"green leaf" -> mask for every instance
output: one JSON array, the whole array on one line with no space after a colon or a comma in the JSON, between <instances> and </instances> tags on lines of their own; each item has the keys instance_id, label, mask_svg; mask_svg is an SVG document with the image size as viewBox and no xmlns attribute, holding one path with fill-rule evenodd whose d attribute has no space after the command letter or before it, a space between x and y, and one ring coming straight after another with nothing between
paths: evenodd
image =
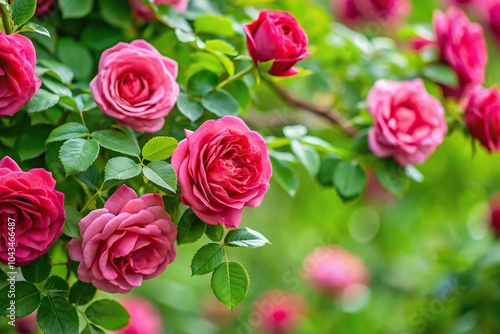
<instances>
[{"instance_id":1,"label":"green leaf","mask_svg":"<svg viewBox=\"0 0 500 334\"><path fill-rule=\"evenodd\" d=\"M239 113L245 113L251 101L250 91L248 87L243 80L237 80L225 86L224 88L237 102L239 106Z\"/></svg>"},{"instance_id":2,"label":"green leaf","mask_svg":"<svg viewBox=\"0 0 500 334\"><path fill-rule=\"evenodd\" d=\"M272 178L277 181L280 186L291 196L295 196L296 193L299 186L299 180L296 174L283 162L279 160L274 157L269 157L272 163L273 169Z\"/></svg>"},{"instance_id":3,"label":"green leaf","mask_svg":"<svg viewBox=\"0 0 500 334\"><path fill-rule=\"evenodd\" d=\"M123 36L121 30L110 26L102 22L89 22L85 27L81 33L80 38L83 43L89 48L96 51L101 52L113 46L122 40ZM73 0L66 0L69 1L75 1Z\"/></svg>"},{"instance_id":4,"label":"green leaf","mask_svg":"<svg viewBox=\"0 0 500 334\"><path fill-rule=\"evenodd\" d=\"M228 43L222 40L209 40L205 42L205 50L215 53L220 53L232 56L236 56L238 53L234 47Z\"/></svg>"},{"instance_id":5,"label":"green leaf","mask_svg":"<svg viewBox=\"0 0 500 334\"><path fill-rule=\"evenodd\" d=\"M197 251L192 260L191 265L192 276L197 275L202 275L206 274L215 270L224 258L224 249L220 244L216 243L210 243L202 247Z\"/></svg>"},{"instance_id":6,"label":"green leaf","mask_svg":"<svg viewBox=\"0 0 500 334\"><path fill-rule=\"evenodd\" d=\"M52 60L46 59L41 59L37 61L45 67L50 70L48 73L63 83L70 84L73 79L74 75L73 71L69 67L64 64Z\"/></svg>"},{"instance_id":7,"label":"green leaf","mask_svg":"<svg viewBox=\"0 0 500 334\"><path fill-rule=\"evenodd\" d=\"M26 281L36 283L42 282L48 278L51 270L51 259L47 253L42 256L42 257L38 258L34 261L22 267L21 268L23 276Z\"/></svg>"},{"instance_id":8,"label":"green leaf","mask_svg":"<svg viewBox=\"0 0 500 334\"><path fill-rule=\"evenodd\" d=\"M9 280L9 284L0 290L0 315L8 315L12 309L15 309L15 314L18 318L26 316L30 314L35 310L36 310L40 303L40 293L37 287L31 283L24 281L19 281L15 282L15 296L12 295L10 291L11 286ZM16 275L12 276L9 273L10 278L16 279ZM12 305L11 301L15 301L15 306L10 306Z\"/></svg>"},{"instance_id":9,"label":"green leaf","mask_svg":"<svg viewBox=\"0 0 500 334\"><path fill-rule=\"evenodd\" d=\"M80 334L107 334L102 329L92 324L88 324Z\"/></svg>"},{"instance_id":10,"label":"green leaf","mask_svg":"<svg viewBox=\"0 0 500 334\"><path fill-rule=\"evenodd\" d=\"M218 266L212 274L211 283L211 287L217 299L231 309L232 309L246 297L249 289L250 283L248 275L244 267L239 262L224 262Z\"/></svg>"},{"instance_id":11,"label":"green leaf","mask_svg":"<svg viewBox=\"0 0 500 334\"><path fill-rule=\"evenodd\" d=\"M258 67L259 71L266 73L269 72L273 65L274 65L275 59L273 59L263 62L258 62Z\"/></svg>"},{"instance_id":12,"label":"green leaf","mask_svg":"<svg viewBox=\"0 0 500 334\"><path fill-rule=\"evenodd\" d=\"M123 133L118 131L108 130L102 130L96 131L91 134L92 138L98 142L102 146L113 151L125 154L136 157L139 157L141 151L139 147L135 141L129 136Z\"/></svg>"},{"instance_id":13,"label":"green leaf","mask_svg":"<svg viewBox=\"0 0 500 334\"><path fill-rule=\"evenodd\" d=\"M69 286L67 282L62 278L58 276L50 276L46 281L44 285L43 290L51 297L59 297L68 298L69 294Z\"/></svg>"},{"instance_id":14,"label":"green leaf","mask_svg":"<svg viewBox=\"0 0 500 334\"><path fill-rule=\"evenodd\" d=\"M132 21L131 11L128 6L124 6L122 0L98 0L99 7L99 11L103 20L112 26L123 29L127 29L131 25Z\"/></svg>"},{"instance_id":15,"label":"green leaf","mask_svg":"<svg viewBox=\"0 0 500 334\"><path fill-rule=\"evenodd\" d=\"M37 4L36 0L17 0L11 5L12 13L12 18L15 25L20 26L26 23L35 14L36 4Z\"/></svg>"},{"instance_id":16,"label":"green leaf","mask_svg":"<svg viewBox=\"0 0 500 334\"><path fill-rule=\"evenodd\" d=\"M363 169L355 162L342 161L338 163L334 173L334 179L333 179L337 192L341 199L345 201L349 201L354 199L360 196L363 191L365 187L367 182L367 178L365 173Z\"/></svg>"},{"instance_id":17,"label":"green leaf","mask_svg":"<svg viewBox=\"0 0 500 334\"><path fill-rule=\"evenodd\" d=\"M208 93L203 97L201 102L203 107L214 114L220 117L227 115L235 115L238 113L239 107L238 103L230 94L223 90L217 90Z\"/></svg>"},{"instance_id":18,"label":"green leaf","mask_svg":"<svg viewBox=\"0 0 500 334\"><path fill-rule=\"evenodd\" d=\"M130 316L124 307L117 302L113 300L107 299L103 299L94 302L86 309L85 313L89 320L97 325L101 326L106 329L111 330L117 330L122 328L126 326L129 322Z\"/></svg>"},{"instance_id":19,"label":"green leaf","mask_svg":"<svg viewBox=\"0 0 500 334\"><path fill-rule=\"evenodd\" d=\"M36 125L31 127L29 131L22 133L15 143L15 147L22 161L28 160L39 156L43 153L46 152L47 148L44 143L51 129L51 127L47 125Z\"/></svg>"},{"instance_id":20,"label":"green leaf","mask_svg":"<svg viewBox=\"0 0 500 334\"><path fill-rule=\"evenodd\" d=\"M291 147L292 151L306 169L310 175L314 177L318 174L320 168L320 164L321 164L319 155L316 150L312 147L303 144L296 140L291 141Z\"/></svg>"},{"instance_id":21,"label":"green leaf","mask_svg":"<svg viewBox=\"0 0 500 334\"><path fill-rule=\"evenodd\" d=\"M79 325L79 319L75 307L66 299L59 297L52 298L48 297L44 297L40 304L37 315L37 321L44 333L73 334L78 333Z\"/></svg>"},{"instance_id":22,"label":"green leaf","mask_svg":"<svg viewBox=\"0 0 500 334\"><path fill-rule=\"evenodd\" d=\"M181 113L185 116L192 122L196 121L202 116L203 112L203 108L200 102L192 99L186 94L180 93L177 100L177 107Z\"/></svg>"},{"instance_id":23,"label":"green leaf","mask_svg":"<svg viewBox=\"0 0 500 334\"><path fill-rule=\"evenodd\" d=\"M193 75L188 79L187 86L188 92L194 95L199 96L203 96L214 89L218 83L218 76L214 73L210 71L206 70L201 70Z\"/></svg>"},{"instance_id":24,"label":"green leaf","mask_svg":"<svg viewBox=\"0 0 500 334\"><path fill-rule=\"evenodd\" d=\"M67 205L64 206L64 207L66 215L65 216L65 221L63 229L63 233L68 236L74 238L79 238L81 237L80 233L79 224L80 220L83 218L79 211L74 208L74 207Z\"/></svg>"},{"instance_id":25,"label":"green leaf","mask_svg":"<svg viewBox=\"0 0 500 334\"><path fill-rule=\"evenodd\" d=\"M59 157L67 175L78 173L84 171L92 165L99 153L99 144L93 139L87 140L80 138L74 138L66 141L60 148Z\"/></svg>"},{"instance_id":26,"label":"green leaf","mask_svg":"<svg viewBox=\"0 0 500 334\"><path fill-rule=\"evenodd\" d=\"M60 98L65 97L69 97L73 94L72 93L71 89L65 84L64 84L57 80L49 76L43 76L41 79L44 86L50 90L53 93L60 96Z\"/></svg>"},{"instance_id":27,"label":"green leaf","mask_svg":"<svg viewBox=\"0 0 500 334\"><path fill-rule=\"evenodd\" d=\"M399 164L391 158L377 160L375 167L375 174L382 187L391 193L397 196L402 196L407 190L409 186L409 180L405 174L405 169Z\"/></svg>"},{"instance_id":28,"label":"green leaf","mask_svg":"<svg viewBox=\"0 0 500 334\"><path fill-rule=\"evenodd\" d=\"M73 71L76 78L80 80L85 80L89 78L94 66L94 62L92 54L90 53L88 49L74 39L70 37L64 37L59 40L57 50L57 54L59 59ZM116 8L124 7L126 6L119 6Z\"/></svg>"},{"instance_id":29,"label":"green leaf","mask_svg":"<svg viewBox=\"0 0 500 334\"><path fill-rule=\"evenodd\" d=\"M39 112L50 108L57 104L59 100L59 96L51 93L43 89L38 89L34 95L31 100L26 103L26 107L28 112Z\"/></svg>"},{"instance_id":30,"label":"green leaf","mask_svg":"<svg viewBox=\"0 0 500 334\"><path fill-rule=\"evenodd\" d=\"M39 34L50 38L51 36L49 31L44 27L35 23L31 22L28 22L16 31L19 33L22 32L31 32Z\"/></svg>"},{"instance_id":31,"label":"green leaf","mask_svg":"<svg viewBox=\"0 0 500 334\"><path fill-rule=\"evenodd\" d=\"M90 134L87 127L75 122L70 122L62 125L52 130L45 142L46 144L48 143L76 138L79 138L87 136Z\"/></svg>"},{"instance_id":32,"label":"green leaf","mask_svg":"<svg viewBox=\"0 0 500 334\"><path fill-rule=\"evenodd\" d=\"M105 181L116 179L120 180L124 180L132 178L140 174L142 169L141 165L130 159L125 157L116 157L109 160L106 165L105 170Z\"/></svg>"},{"instance_id":33,"label":"green leaf","mask_svg":"<svg viewBox=\"0 0 500 334\"><path fill-rule=\"evenodd\" d=\"M232 22L228 19L224 17L211 14L202 14L196 18L194 23L195 31L198 33L205 33L219 35L229 37L234 36L235 32L232 25Z\"/></svg>"},{"instance_id":34,"label":"green leaf","mask_svg":"<svg viewBox=\"0 0 500 334\"><path fill-rule=\"evenodd\" d=\"M294 139L300 139L306 135L308 131L306 127L304 125L298 124L296 125L291 125L283 127L283 133L287 138Z\"/></svg>"},{"instance_id":35,"label":"green leaf","mask_svg":"<svg viewBox=\"0 0 500 334\"><path fill-rule=\"evenodd\" d=\"M224 234L224 229L223 225L219 224L215 225L209 225L207 224L205 233L208 238L213 241L217 242L221 240Z\"/></svg>"},{"instance_id":36,"label":"green leaf","mask_svg":"<svg viewBox=\"0 0 500 334\"><path fill-rule=\"evenodd\" d=\"M405 174L412 180L419 183L423 182L424 178L424 177L420 171L416 168L413 166L410 165L405 167Z\"/></svg>"},{"instance_id":37,"label":"green leaf","mask_svg":"<svg viewBox=\"0 0 500 334\"><path fill-rule=\"evenodd\" d=\"M449 87L454 88L458 87L459 83L457 74L452 68L446 65L438 64L432 64L423 69L423 75L431 80Z\"/></svg>"},{"instance_id":38,"label":"green leaf","mask_svg":"<svg viewBox=\"0 0 500 334\"><path fill-rule=\"evenodd\" d=\"M143 168L143 173L145 177L157 185L175 193L177 186L177 177L175 171L172 166L168 163L164 161L153 161Z\"/></svg>"},{"instance_id":39,"label":"green leaf","mask_svg":"<svg viewBox=\"0 0 500 334\"><path fill-rule=\"evenodd\" d=\"M87 16L91 11L95 0L77 0L79 1L71 0L58 0L61 12L64 19L71 18L81 18Z\"/></svg>"},{"instance_id":40,"label":"green leaf","mask_svg":"<svg viewBox=\"0 0 500 334\"><path fill-rule=\"evenodd\" d=\"M143 146L142 151L142 155L144 159L151 161L158 161L166 159L170 157L176 148L178 144L177 140L174 137L158 136L151 139Z\"/></svg>"},{"instance_id":41,"label":"green leaf","mask_svg":"<svg viewBox=\"0 0 500 334\"><path fill-rule=\"evenodd\" d=\"M234 229L229 231L224 239L224 244L228 246L237 247L254 248L258 248L270 243L262 234L249 228L242 228L238 229Z\"/></svg>"},{"instance_id":42,"label":"green leaf","mask_svg":"<svg viewBox=\"0 0 500 334\"><path fill-rule=\"evenodd\" d=\"M320 169L318 175L318 182L322 185L326 187L334 187L333 179L335 170L339 162L343 161L335 156L330 155L326 155L322 160Z\"/></svg>"},{"instance_id":43,"label":"green leaf","mask_svg":"<svg viewBox=\"0 0 500 334\"><path fill-rule=\"evenodd\" d=\"M197 217L191 209L185 211L178 224L177 242L179 245L193 243L202 237L207 227L207 224Z\"/></svg>"},{"instance_id":44,"label":"green leaf","mask_svg":"<svg viewBox=\"0 0 500 334\"><path fill-rule=\"evenodd\" d=\"M85 283L81 281L77 281L77 282L73 284L70 290L69 299L70 302L77 305L84 305L88 303L93 299L95 295L97 290L93 285L89 283Z\"/></svg>"}]
</instances>

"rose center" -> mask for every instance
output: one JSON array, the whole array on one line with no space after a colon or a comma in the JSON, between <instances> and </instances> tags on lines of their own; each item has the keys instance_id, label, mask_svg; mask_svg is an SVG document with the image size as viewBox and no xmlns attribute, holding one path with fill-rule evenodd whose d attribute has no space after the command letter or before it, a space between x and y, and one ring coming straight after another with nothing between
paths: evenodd
<instances>
[{"instance_id":1,"label":"rose center","mask_svg":"<svg viewBox=\"0 0 500 334\"><path fill-rule=\"evenodd\" d=\"M148 99L149 95L149 87L148 82L141 77L134 73L128 72L130 73L125 74L121 80L119 85L119 89L121 97L128 101L130 104L134 104L142 102Z\"/></svg>"}]
</instances>

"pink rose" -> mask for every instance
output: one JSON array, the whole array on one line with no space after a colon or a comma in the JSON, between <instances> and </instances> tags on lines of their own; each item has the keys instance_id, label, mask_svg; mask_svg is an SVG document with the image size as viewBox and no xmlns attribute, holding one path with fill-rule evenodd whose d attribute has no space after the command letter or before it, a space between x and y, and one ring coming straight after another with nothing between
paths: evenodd
<instances>
[{"instance_id":1,"label":"pink rose","mask_svg":"<svg viewBox=\"0 0 500 334\"><path fill-rule=\"evenodd\" d=\"M496 237L500 237L500 193L497 193L492 196L489 201L489 207L490 211L489 222L490 229Z\"/></svg>"},{"instance_id":2,"label":"pink rose","mask_svg":"<svg viewBox=\"0 0 500 334\"><path fill-rule=\"evenodd\" d=\"M389 27L397 26L401 24L409 13L411 6L410 0L331 0L332 9L335 15L340 22L352 28L360 28L369 24L378 26L380 29L385 30Z\"/></svg>"},{"instance_id":3,"label":"pink rose","mask_svg":"<svg viewBox=\"0 0 500 334\"><path fill-rule=\"evenodd\" d=\"M415 164L424 162L442 142L447 130L447 126L444 117L444 109L438 100L426 91L422 80L417 79L410 81L399 82L384 80L378 80L370 91L367 99L368 111L374 116L374 126L369 130L368 143L371 150L377 156L382 158L391 156L403 166Z\"/></svg>"},{"instance_id":4,"label":"pink rose","mask_svg":"<svg viewBox=\"0 0 500 334\"><path fill-rule=\"evenodd\" d=\"M248 50L251 56L256 63L274 60L273 64L269 71L270 75L281 76L289 76L297 74L298 70L292 67L298 62L311 55L307 49L308 39L306 34L295 18L290 13L279 11L262 10L258 18L249 24L244 24L243 28L246 35L246 41Z\"/></svg>"},{"instance_id":5,"label":"pink rose","mask_svg":"<svg viewBox=\"0 0 500 334\"><path fill-rule=\"evenodd\" d=\"M334 246L323 246L316 249L306 257L303 263L303 277L310 285L322 292L330 295L339 296L348 290L348 288L354 285L367 285L370 280L370 275L365 265L361 259L351 254L342 248Z\"/></svg>"},{"instance_id":6,"label":"pink rose","mask_svg":"<svg viewBox=\"0 0 500 334\"><path fill-rule=\"evenodd\" d=\"M236 227L240 224L243 206L255 207L260 205L264 195L268 190L272 169L265 141L257 132L251 131L241 119L231 116L226 116L216 121L210 120L205 122L194 132L186 131L187 138L180 142L172 157L172 164L177 173L181 191L181 199L183 203L190 206L196 215L206 223L214 225L221 224L231 227Z\"/></svg>"},{"instance_id":7,"label":"pink rose","mask_svg":"<svg viewBox=\"0 0 500 334\"><path fill-rule=\"evenodd\" d=\"M261 295L254 303L252 313L250 317L252 324L254 324L259 333L268 334L283 334L294 333L304 319L307 312L307 302L304 297L295 293L277 290L273 290Z\"/></svg>"},{"instance_id":8,"label":"pink rose","mask_svg":"<svg viewBox=\"0 0 500 334\"><path fill-rule=\"evenodd\" d=\"M0 221L3 225L0 235L0 262L7 264L10 257L9 253L11 248L15 248L15 256L16 266L23 266L42 256L62 233L65 218L64 203L64 194L55 190L56 183L51 174L42 168L35 168L25 172L21 170L14 160L7 156L0 160Z\"/></svg>"},{"instance_id":9,"label":"pink rose","mask_svg":"<svg viewBox=\"0 0 500 334\"><path fill-rule=\"evenodd\" d=\"M126 293L136 286L140 286L144 280L152 278L160 274L176 258L176 251L174 247L177 231L164 207L162 197L158 194L147 194L138 198L136 192L123 184L106 202L103 208L92 211L79 222L82 239L72 239L68 245L68 252L72 260L81 261L78 270L78 275L81 281L91 283L97 288L110 293Z\"/></svg>"},{"instance_id":10,"label":"pink rose","mask_svg":"<svg viewBox=\"0 0 500 334\"><path fill-rule=\"evenodd\" d=\"M486 21L490 30L495 38L496 38L496 40L500 42L500 0L492 0L486 8L487 8L487 12L485 14Z\"/></svg>"},{"instance_id":11,"label":"pink rose","mask_svg":"<svg viewBox=\"0 0 500 334\"><path fill-rule=\"evenodd\" d=\"M488 89L481 86L477 86L470 93L465 103L465 120L471 134L475 138L490 152L500 150L500 89L494 85Z\"/></svg>"},{"instance_id":12,"label":"pink rose","mask_svg":"<svg viewBox=\"0 0 500 334\"><path fill-rule=\"evenodd\" d=\"M44 16L49 13L51 9L55 2L55 0L37 0L37 5L35 15L41 17L39 16Z\"/></svg>"},{"instance_id":13,"label":"pink rose","mask_svg":"<svg viewBox=\"0 0 500 334\"><path fill-rule=\"evenodd\" d=\"M145 4L140 0L129 0L129 3L132 9L132 12L134 17L146 20L151 20L155 18L155 13ZM154 2L157 6L162 4L171 6L179 13L184 13L187 9L189 0L155 0Z\"/></svg>"},{"instance_id":14,"label":"pink rose","mask_svg":"<svg viewBox=\"0 0 500 334\"><path fill-rule=\"evenodd\" d=\"M483 83L485 75L485 69L487 62L487 50L482 28L479 24L471 23L465 14L459 9L452 6L444 14L440 11L435 12L433 20L433 25L436 36L436 42L440 52L441 60L452 68L457 74L459 81L459 88L444 87L443 91L445 96L458 98L462 96L466 89L472 86Z\"/></svg>"},{"instance_id":15,"label":"pink rose","mask_svg":"<svg viewBox=\"0 0 500 334\"><path fill-rule=\"evenodd\" d=\"M40 328L36 320L37 312L36 310L29 315L21 318L16 318L15 327L14 326L15 333L22 334L35 334L39 333L40 329Z\"/></svg>"},{"instance_id":16,"label":"pink rose","mask_svg":"<svg viewBox=\"0 0 500 334\"><path fill-rule=\"evenodd\" d=\"M163 328L162 319L158 310L153 304L142 298L135 296L120 300L120 302L128 312L130 316L129 324L126 327L112 333L115 334L160 334L164 333Z\"/></svg>"},{"instance_id":17,"label":"pink rose","mask_svg":"<svg viewBox=\"0 0 500 334\"><path fill-rule=\"evenodd\" d=\"M38 77L35 72L36 53L33 45L29 39L19 34L12 34L8 35L0 30L0 77L1 81L0 88L0 116L11 116L21 109L24 104L32 98L35 93L41 86L41 81Z\"/></svg>"},{"instance_id":18,"label":"pink rose","mask_svg":"<svg viewBox=\"0 0 500 334\"><path fill-rule=\"evenodd\" d=\"M129 126L137 131L148 132L156 132L164 126L164 118L175 105L179 92L179 87L176 81L178 67L175 61L160 54L154 47L144 40L136 40L129 44L121 42L102 53L99 63L97 75L89 85L95 100L104 113L114 118L121 124Z\"/></svg>"}]
</instances>

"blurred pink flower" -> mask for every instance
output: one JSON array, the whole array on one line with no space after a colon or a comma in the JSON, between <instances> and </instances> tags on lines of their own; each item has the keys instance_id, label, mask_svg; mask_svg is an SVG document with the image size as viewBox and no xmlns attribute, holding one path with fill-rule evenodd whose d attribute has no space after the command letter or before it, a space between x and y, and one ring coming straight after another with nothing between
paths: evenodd
<instances>
[{"instance_id":1,"label":"blurred pink flower","mask_svg":"<svg viewBox=\"0 0 500 334\"><path fill-rule=\"evenodd\" d=\"M204 317L205 318L214 324L220 329L224 329L230 326L236 319L239 315L239 309L237 306L235 309L231 310L226 306L222 303L212 294L207 296L203 299L201 307L201 311Z\"/></svg>"},{"instance_id":2,"label":"blurred pink flower","mask_svg":"<svg viewBox=\"0 0 500 334\"><path fill-rule=\"evenodd\" d=\"M370 280L370 275L365 265L361 259L341 248L336 246L324 246L316 249L305 258L302 269L304 279L312 286L321 292L335 296L341 296L351 285L367 285Z\"/></svg>"},{"instance_id":3,"label":"blurred pink flower","mask_svg":"<svg viewBox=\"0 0 500 334\"><path fill-rule=\"evenodd\" d=\"M147 20L151 20L155 18L155 13L149 9L149 7L140 0L128 0L131 7L133 16L142 19ZM188 4L189 0L156 0L153 2L157 5L167 5L171 6L179 13L184 13L187 9Z\"/></svg>"},{"instance_id":4,"label":"blurred pink flower","mask_svg":"<svg viewBox=\"0 0 500 334\"><path fill-rule=\"evenodd\" d=\"M21 318L17 318L15 323L15 327L14 328L16 333L23 334L36 334L38 333L40 329L38 324L36 320L37 315L37 311L36 310L29 315Z\"/></svg>"},{"instance_id":5,"label":"blurred pink flower","mask_svg":"<svg viewBox=\"0 0 500 334\"><path fill-rule=\"evenodd\" d=\"M124 328L114 332L114 334L162 334L164 333L161 315L155 305L144 299L137 296L131 296L120 300L120 303L123 305L130 315L130 320L128 325Z\"/></svg>"},{"instance_id":6,"label":"blurred pink flower","mask_svg":"<svg viewBox=\"0 0 500 334\"><path fill-rule=\"evenodd\" d=\"M295 293L277 290L273 290L263 294L254 302L253 309L250 319L251 323L254 324L255 328L259 333L268 334L284 334L293 333L299 326L307 312L307 302L303 296Z\"/></svg>"},{"instance_id":7,"label":"blurred pink flower","mask_svg":"<svg viewBox=\"0 0 500 334\"><path fill-rule=\"evenodd\" d=\"M37 0L37 5L35 15L39 17L45 16L45 15L49 13L56 1L57 0Z\"/></svg>"}]
</instances>

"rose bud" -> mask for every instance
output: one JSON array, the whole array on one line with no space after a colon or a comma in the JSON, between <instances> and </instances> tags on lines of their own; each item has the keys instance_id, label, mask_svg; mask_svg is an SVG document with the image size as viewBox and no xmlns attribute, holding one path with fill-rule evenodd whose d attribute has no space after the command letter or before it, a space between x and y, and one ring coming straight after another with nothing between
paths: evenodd
<instances>
[{"instance_id":1,"label":"rose bud","mask_svg":"<svg viewBox=\"0 0 500 334\"><path fill-rule=\"evenodd\" d=\"M219 301L215 296L209 295L204 298L202 302L201 308L201 312L204 318L210 321L220 329L225 329L229 327L236 320L240 313L238 306L232 310Z\"/></svg>"},{"instance_id":2,"label":"rose bud","mask_svg":"<svg viewBox=\"0 0 500 334\"><path fill-rule=\"evenodd\" d=\"M444 110L440 102L426 91L422 80L416 79L411 81L398 82L385 80L378 80L370 91L367 99L368 111L374 116L374 124L368 133L368 143L372 152L379 157L392 157L403 166L416 164L424 162L442 142L447 131L447 127L444 115Z\"/></svg>"},{"instance_id":3,"label":"rose bud","mask_svg":"<svg viewBox=\"0 0 500 334\"><path fill-rule=\"evenodd\" d=\"M35 72L36 53L33 45L28 38L19 34L12 34L8 35L0 30L0 73L2 81L0 87L0 116L11 116L21 109L24 104L32 98L35 93L41 86L41 81L38 77Z\"/></svg>"},{"instance_id":4,"label":"rose bud","mask_svg":"<svg viewBox=\"0 0 500 334\"><path fill-rule=\"evenodd\" d=\"M137 296L132 296L120 300L120 302L128 312L131 317L127 326L117 331L112 332L115 334L160 334L164 333L161 315L155 305L144 299Z\"/></svg>"},{"instance_id":5,"label":"rose bud","mask_svg":"<svg viewBox=\"0 0 500 334\"><path fill-rule=\"evenodd\" d=\"M237 227L241 221L243 206L255 207L260 205L269 186L272 169L266 143L260 134L250 130L242 120L233 116L225 116L218 120L210 120L205 122L194 132L186 131L186 139L181 141L172 156L172 164L178 176L182 202L191 207L194 213L206 223L211 225L222 224L228 227Z\"/></svg>"},{"instance_id":6,"label":"rose bud","mask_svg":"<svg viewBox=\"0 0 500 334\"><path fill-rule=\"evenodd\" d=\"M306 257L303 263L303 276L305 281L322 293L334 296L341 296L350 287L354 285L367 285L370 280L370 275L365 265L361 259L351 254L342 248L334 246L323 246L316 249Z\"/></svg>"},{"instance_id":7,"label":"rose bud","mask_svg":"<svg viewBox=\"0 0 500 334\"><path fill-rule=\"evenodd\" d=\"M488 89L481 86L476 86L469 94L465 104L465 120L471 134L477 140L490 152L500 150L500 89L494 85Z\"/></svg>"},{"instance_id":8,"label":"rose bud","mask_svg":"<svg viewBox=\"0 0 500 334\"><path fill-rule=\"evenodd\" d=\"M16 318L15 325L14 329L16 333L21 334L35 334L39 333L40 328L36 320L37 312L36 310L29 315L21 318Z\"/></svg>"},{"instance_id":9,"label":"rose bud","mask_svg":"<svg viewBox=\"0 0 500 334\"><path fill-rule=\"evenodd\" d=\"M274 60L273 64L269 70L269 74L276 76L289 76L297 74L298 70L293 67L297 62L311 55L307 49L308 39L306 34L295 18L290 13L279 11L262 10L258 18L249 24L244 24L243 28L246 35L246 44L251 57L256 63Z\"/></svg>"},{"instance_id":10,"label":"rose bud","mask_svg":"<svg viewBox=\"0 0 500 334\"><path fill-rule=\"evenodd\" d=\"M465 91L471 87L483 83L485 76L485 69L487 62L487 50L482 28L479 24L472 23L460 9L452 6L444 14L440 11L435 12L433 20L433 26L436 36L436 42L440 53L441 61L449 66L456 72L459 84L459 88L448 87L444 86L443 89L444 96L458 98L462 97Z\"/></svg>"},{"instance_id":11,"label":"rose bud","mask_svg":"<svg viewBox=\"0 0 500 334\"><path fill-rule=\"evenodd\" d=\"M489 1L489 6L487 6L487 11L484 16L485 16L485 20L491 32L498 42L500 42L500 0L494 0L490 2Z\"/></svg>"},{"instance_id":12,"label":"rose bud","mask_svg":"<svg viewBox=\"0 0 500 334\"><path fill-rule=\"evenodd\" d=\"M388 30L395 28L401 24L409 13L411 6L410 0L387 0L383 1L375 0L331 0L332 9L336 18L343 24L356 29L366 27L370 24L372 28L377 27L381 30Z\"/></svg>"},{"instance_id":13,"label":"rose bud","mask_svg":"<svg viewBox=\"0 0 500 334\"><path fill-rule=\"evenodd\" d=\"M129 3L132 10L132 15L136 18L146 20L151 20L155 18L155 13L145 4L140 0L129 0ZM189 0L154 0L155 5L167 5L171 6L179 13L184 13L187 9Z\"/></svg>"},{"instance_id":14,"label":"rose bud","mask_svg":"<svg viewBox=\"0 0 500 334\"><path fill-rule=\"evenodd\" d=\"M250 316L250 322L260 333L267 334L283 334L294 333L301 323L307 312L307 301L300 295L295 293L277 290L273 290L261 295L254 303L252 313Z\"/></svg>"},{"instance_id":15,"label":"rose bud","mask_svg":"<svg viewBox=\"0 0 500 334\"><path fill-rule=\"evenodd\" d=\"M102 53L99 63L97 76L90 82L90 88L95 101L104 113L116 119L118 123L128 126L137 131L146 132L156 132L164 126L164 119L175 105L179 92L179 87L176 81L178 67L177 62L160 54L152 45L143 40L136 40L129 44L121 42Z\"/></svg>"},{"instance_id":16,"label":"rose bud","mask_svg":"<svg viewBox=\"0 0 500 334\"><path fill-rule=\"evenodd\" d=\"M39 17L42 17L48 14L52 8L55 3L55 0L37 0L36 10L35 15Z\"/></svg>"},{"instance_id":17,"label":"rose bud","mask_svg":"<svg viewBox=\"0 0 500 334\"><path fill-rule=\"evenodd\" d=\"M80 261L78 268L79 279L84 282L91 283L98 289L112 293L126 293L134 287L141 285L143 281L157 276L163 272L166 268L176 257L176 251L174 244L177 234L177 230L164 208L162 197L158 194L146 194L138 198L135 191L123 184L108 199L103 208L94 210L81 220L79 224L82 239L72 239L68 245L68 251L70 258L74 261Z\"/></svg>"},{"instance_id":18,"label":"rose bud","mask_svg":"<svg viewBox=\"0 0 500 334\"><path fill-rule=\"evenodd\" d=\"M0 235L0 262L6 264L15 260L16 266L24 266L45 254L51 246L62 233L65 218L64 201L64 194L55 189L56 182L52 177L51 173L41 168L34 168L24 173L13 159L7 156L0 160L0 221L3 225ZM15 248L15 259L9 255L9 248Z\"/></svg>"}]
</instances>

